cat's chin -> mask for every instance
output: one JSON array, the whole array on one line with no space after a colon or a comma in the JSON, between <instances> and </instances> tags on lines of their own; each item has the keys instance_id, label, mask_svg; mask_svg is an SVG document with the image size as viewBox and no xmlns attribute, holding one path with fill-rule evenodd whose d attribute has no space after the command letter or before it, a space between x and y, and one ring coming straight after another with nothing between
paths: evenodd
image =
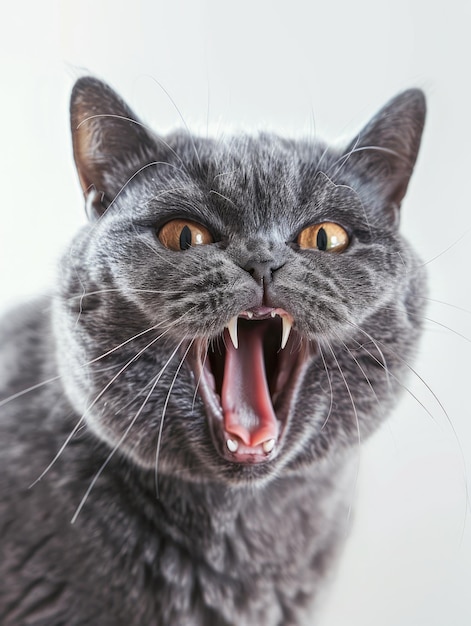
<instances>
[{"instance_id":1,"label":"cat's chin","mask_svg":"<svg viewBox=\"0 0 471 626\"><path fill-rule=\"evenodd\" d=\"M250 465L266 463L276 458L282 449L287 425L298 387L308 361L316 350L315 346L301 337L296 330L293 318L283 309L263 306L244 311L229 323L222 336L215 339L195 339L190 349L189 362L195 374L197 390L203 401L214 446L219 455L225 460L235 464Z\"/></svg>"}]
</instances>

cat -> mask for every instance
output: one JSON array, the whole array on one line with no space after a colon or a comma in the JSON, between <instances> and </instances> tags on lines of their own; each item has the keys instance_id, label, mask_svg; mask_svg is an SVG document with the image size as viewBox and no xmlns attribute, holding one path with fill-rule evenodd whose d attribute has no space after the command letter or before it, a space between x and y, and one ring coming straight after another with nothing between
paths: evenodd
<instances>
[{"instance_id":1,"label":"cat","mask_svg":"<svg viewBox=\"0 0 471 626\"><path fill-rule=\"evenodd\" d=\"M1 323L0 622L5 626L286 626L315 623L315 610L332 575L347 532L359 444L379 427L399 398L421 334L426 277L420 259L399 232L400 207L416 161L425 119L425 97L418 88L403 92L390 101L344 149L330 147L317 140L291 140L268 134L219 140L194 136L180 130L163 138L149 130L111 88L94 77L83 77L75 84L71 98L73 153L89 219L61 261L54 293L10 312Z\"/></svg>"}]
</instances>

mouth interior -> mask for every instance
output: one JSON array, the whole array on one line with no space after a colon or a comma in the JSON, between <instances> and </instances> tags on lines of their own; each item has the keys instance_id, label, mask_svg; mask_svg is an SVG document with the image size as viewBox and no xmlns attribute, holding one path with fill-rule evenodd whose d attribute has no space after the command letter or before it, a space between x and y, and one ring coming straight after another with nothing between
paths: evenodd
<instances>
[{"instance_id":1,"label":"mouth interior","mask_svg":"<svg viewBox=\"0 0 471 626\"><path fill-rule=\"evenodd\" d=\"M291 336L283 351L280 345L282 330L281 318L277 316L259 320L238 319L238 349L235 348L227 330L220 341L208 350L208 364L215 382L215 393L219 397L222 410L224 430L232 440L252 451L262 444L265 451L277 441L280 430L280 423L275 412L278 397L291 374L297 359L293 355L293 340Z\"/></svg>"},{"instance_id":2,"label":"mouth interior","mask_svg":"<svg viewBox=\"0 0 471 626\"><path fill-rule=\"evenodd\" d=\"M240 341L240 350L250 346L250 336L257 336L261 338L263 351L263 359L265 375L271 396L275 390L275 375L277 368L280 345L279 337L281 336L281 322L280 318L257 320L248 320L240 318L238 322L238 334ZM208 350L208 356L216 386L216 392L221 396L224 378L227 348L232 349L232 343L226 331L221 339L213 343Z\"/></svg>"}]
</instances>

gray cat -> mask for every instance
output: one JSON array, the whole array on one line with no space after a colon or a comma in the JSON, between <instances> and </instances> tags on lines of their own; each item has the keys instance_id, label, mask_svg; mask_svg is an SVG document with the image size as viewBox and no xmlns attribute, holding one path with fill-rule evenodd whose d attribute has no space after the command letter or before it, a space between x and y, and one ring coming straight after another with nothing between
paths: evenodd
<instances>
[{"instance_id":1,"label":"gray cat","mask_svg":"<svg viewBox=\"0 0 471 626\"><path fill-rule=\"evenodd\" d=\"M399 211L416 159L425 117L424 95L418 90L408 90L389 102L348 147L339 150L311 141L293 141L270 135L237 137L223 142L178 132L164 138L151 133L109 87L94 78L81 78L74 87L71 105L74 156L90 219L61 262L55 294L14 311L4 320L1 341L1 384L0 623L4 626L284 626L313 623L313 612L347 531L359 443L378 428L397 401L420 335L425 285L422 264L398 231Z\"/></svg>"}]
</instances>

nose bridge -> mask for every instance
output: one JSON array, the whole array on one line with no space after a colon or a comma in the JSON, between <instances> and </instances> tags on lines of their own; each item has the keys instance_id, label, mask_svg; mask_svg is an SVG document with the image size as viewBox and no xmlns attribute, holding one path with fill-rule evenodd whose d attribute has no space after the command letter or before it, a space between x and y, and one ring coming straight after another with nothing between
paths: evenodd
<instances>
[{"instance_id":1,"label":"nose bridge","mask_svg":"<svg viewBox=\"0 0 471 626\"><path fill-rule=\"evenodd\" d=\"M285 253L285 247L267 238L257 237L253 237L246 242L240 265L246 271L258 282L269 282L272 278L273 273L282 266L283 266L286 260Z\"/></svg>"}]
</instances>

